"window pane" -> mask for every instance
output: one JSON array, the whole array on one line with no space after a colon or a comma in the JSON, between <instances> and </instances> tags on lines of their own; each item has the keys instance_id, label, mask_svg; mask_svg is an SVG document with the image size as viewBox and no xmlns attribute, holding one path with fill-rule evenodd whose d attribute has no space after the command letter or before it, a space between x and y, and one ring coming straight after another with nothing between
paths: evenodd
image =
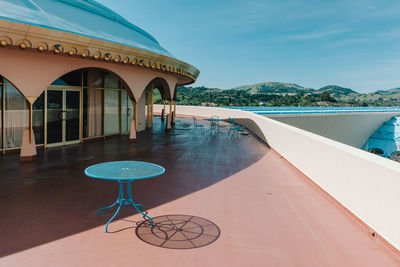
<instances>
[{"instance_id":1,"label":"window pane","mask_svg":"<svg viewBox=\"0 0 400 267\"><path fill-rule=\"evenodd\" d=\"M64 75L52 83L52 85L56 85L73 86L80 86L81 84L81 72L79 69L78 71L74 71Z\"/></svg>"},{"instance_id":2,"label":"window pane","mask_svg":"<svg viewBox=\"0 0 400 267\"><path fill-rule=\"evenodd\" d=\"M119 95L120 94L119 90L105 90L105 105L104 103L105 108L104 117L105 117L104 122L104 134L106 135L115 134L120 132L119 125L120 120L119 111L120 102Z\"/></svg>"},{"instance_id":3,"label":"window pane","mask_svg":"<svg viewBox=\"0 0 400 267\"><path fill-rule=\"evenodd\" d=\"M106 73L105 76L105 88L119 88L119 80L117 76L112 73Z\"/></svg>"},{"instance_id":4,"label":"window pane","mask_svg":"<svg viewBox=\"0 0 400 267\"><path fill-rule=\"evenodd\" d=\"M47 144L59 143L62 142L62 119L63 111L62 113L63 103L63 92L59 90L48 90L47 93Z\"/></svg>"},{"instance_id":5,"label":"window pane","mask_svg":"<svg viewBox=\"0 0 400 267\"><path fill-rule=\"evenodd\" d=\"M121 92L122 94L122 99L121 116L121 131L125 133L126 132L128 131L128 98L127 93L125 90Z\"/></svg>"},{"instance_id":6,"label":"window pane","mask_svg":"<svg viewBox=\"0 0 400 267\"><path fill-rule=\"evenodd\" d=\"M103 73L100 71L92 70L90 70L86 72L85 77L85 86L90 87L103 88Z\"/></svg>"},{"instance_id":7,"label":"window pane","mask_svg":"<svg viewBox=\"0 0 400 267\"><path fill-rule=\"evenodd\" d=\"M66 100L65 98L66 104L65 122L66 132L66 141L79 140L80 120L79 121L80 113L80 92L78 91L66 91Z\"/></svg>"},{"instance_id":8,"label":"window pane","mask_svg":"<svg viewBox=\"0 0 400 267\"><path fill-rule=\"evenodd\" d=\"M44 94L43 92L35 102L33 106L33 128L35 139L35 141L36 145L45 143L44 142Z\"/></svg>"}]
</instances>

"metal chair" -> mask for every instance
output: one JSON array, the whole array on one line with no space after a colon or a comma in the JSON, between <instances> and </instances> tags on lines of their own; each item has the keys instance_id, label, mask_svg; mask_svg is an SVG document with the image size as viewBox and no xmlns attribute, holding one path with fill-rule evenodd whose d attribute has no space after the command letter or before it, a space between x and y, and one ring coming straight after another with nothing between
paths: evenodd
<instances>
[{"instance_id":1,"label":"metal chair","mask_svg":"<svg viewBox=\"0 0 400 267\"><path fill-rule=\"evenodd\" d=\"M193 119L193 128L192 132L194 135L197 131L197 129L201 129L200 130L203 135L205 132L205 126L201 124L198 124L197 120L194 116Z\"/></svg>"},{"instance_id":2,"label":"metal chair","mask_svg":"<svg viewBox=\"0 0 400 267\"><path fill-rule=\"evenodd\" d=\"M243 131L246 128L234 122L234 120L230 118L228 118L228 122L230 123L230 127L227 134L231 136L237 135L235 136L238 137L239 137L239 132Z\"/></svg>"},{"instance_id":3,"label":"metal chair","mask_svg":"<svg viewBox=\"0 0 400 267\"><path fill-rule=\"evenodd\" d=\"M229 129L227 133L227 135L229 135L234 131L235 131L237 125L233 119L229 117L227 121L230 125Z\"/></svg>"}]
</instances>

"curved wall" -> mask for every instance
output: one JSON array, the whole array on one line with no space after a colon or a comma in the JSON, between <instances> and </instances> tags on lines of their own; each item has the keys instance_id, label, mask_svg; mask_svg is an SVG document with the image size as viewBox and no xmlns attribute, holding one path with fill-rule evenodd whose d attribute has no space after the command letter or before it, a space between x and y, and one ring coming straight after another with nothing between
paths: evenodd
<instances>
[{"instance_id":1,"label":"curved wall","mask_svg":"<svg viewBox=\"0 0 400 267\"><path fill-rule=\"evenodd\" d=\"M217 115L221 118L233 118L253 131L292 164L370 227L395 247L400 250L400 215L399 211L400 195L400 164L350 146L259 115L244 111L219 108L184 106L177 106L177 115L209 117ZM154 111L159 113L162 109L162 105L155 105Z\"/></svg>"}]
</instances>

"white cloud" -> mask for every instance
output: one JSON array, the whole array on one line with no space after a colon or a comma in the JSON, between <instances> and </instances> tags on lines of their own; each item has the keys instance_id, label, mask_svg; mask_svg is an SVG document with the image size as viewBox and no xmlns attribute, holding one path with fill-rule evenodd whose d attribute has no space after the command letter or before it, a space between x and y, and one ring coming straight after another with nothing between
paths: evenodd
<instances>
[{"instance_id":1,"label":"white cloud","mask_svg":"<svg viewBox=\"0 0 400 267\"><path fill-rule=\"evenodd\" d=\"M340 34L349 31L349 29L335 29L331 30L324 30L305 32L303 33L291 34L278 39L281 41L285 41L308 40L323 38L329 36Z\"/></svg>"},{"instance_id":2,"label":"white cloud","mask_svg":"<svg viewBox=\"0 0 400 267\"><path fill-rule=\"evenodd\" d=\"M335 47L342 47L356 44L358 45L364 43L380 42L385 41L389 41L393 40L400 39L400 27L396 28L393 28L385 31L375 32L362 33L357 36L349 38L339 40L331 44L330 46Z\"/></svg>"}]
</instances>

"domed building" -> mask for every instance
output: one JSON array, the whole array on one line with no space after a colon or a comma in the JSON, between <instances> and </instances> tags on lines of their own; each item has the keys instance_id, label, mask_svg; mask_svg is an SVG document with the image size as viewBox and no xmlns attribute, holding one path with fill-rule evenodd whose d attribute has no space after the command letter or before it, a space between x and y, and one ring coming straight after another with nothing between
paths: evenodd
<instances>
[{"instance_id":1,"label":"domed building","mask_svg":"<svg viewBox=\"0 0 400 267\"><path fill-rule=\"evenodd\" d=\"M111 10L92 0L32 0L26 1L0 0L0 89L1 107L0 112L1 128L0 149L5 153L21 149L21 160L29 160L35 157L37 147L47 147L79 143L115 135L130 134L132 139L136 139L136 132L152 126L152 113L153 93L156 88L160 91L162 99L170 105L167 113L171 114L171 102L175 102L176 86L194 83L199 73L196 68L175 58L157 42L153 36L129 22Z\"/></svg>"}]
</instances>

